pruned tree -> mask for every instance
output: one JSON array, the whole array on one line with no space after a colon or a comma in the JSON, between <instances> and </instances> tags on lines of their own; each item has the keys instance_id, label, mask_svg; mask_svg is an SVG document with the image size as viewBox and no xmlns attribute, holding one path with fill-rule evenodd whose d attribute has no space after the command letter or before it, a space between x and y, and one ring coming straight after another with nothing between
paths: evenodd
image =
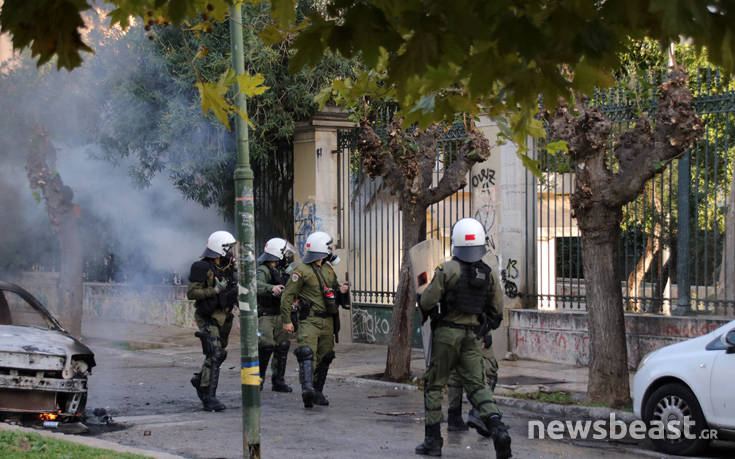
<instances>
[{"instance_id":1,"label":"pruned tree","mask_svg":"<svg viewBox=\"0 0 735 459\"><path fill-rule=\"evenodd\" d=\"M74 194L71 188L64 183L56 168L57 153L43 125L38 125L29 143L26 164L26 170L31 190L39 190L45 202L52 230L58 239L62 260L59 272L59 279L57 285L57 311L61 321L72 335L81 337L83 290L82 281L83 259L82 243L79 232L78 221L82 211L73 201Z\"/></svg>"},{"instance_id":2,"label":"pruned tree","mask_svg":"<svg viewBox=\"0 0 735 459\"><path fill-rule=\"evenodd\" d=\"M415 300L415 290L411 281L409 250L426 237L427 209L433 204L442 201L467 185L468 175L473 164L486 160L490 153L490 143L471 121L465 126L466 137L450 162L445 162L442 176L436 184L433 180L439 141L444 131L442 125L434 124L424 129L402 129L402 119L394 119L387 128L385 138L381 137L368 119L364 118L360 121L357 146L363 170L372 178L381 177L397 200L402 216L402 249L399 279L392 313L391 340L388 349L384 379L394 381L404 381L410 378L411 342Z\"/></svg>"},{"instance_id":3,"label":"pruned tree","mask_svg":"<svg viewBox=\"0 0 735 459\"><path fill-rule=\"evenodd\" d=\"M583 245L583 258L589 315L590 354L588 396L589 401L610 401L612 406L623 406L629 399L628 371L622 293L620 288L621 274L617 268L617 247L619 239L623 205L635 199L642 192L646 182L669 162L685 153L696 141L703 131L703 126L693 106L686 75L682 70L676 69L660 87L657 106L653 114L642 113L633 128L622 134L611 144L612 122L601 110L581 103L573 107L563 105L557 108L549 118L552 137L566 142L576 176L575 189L571 197L571 205L582 235Z\"/></svg>"}]
</instances>

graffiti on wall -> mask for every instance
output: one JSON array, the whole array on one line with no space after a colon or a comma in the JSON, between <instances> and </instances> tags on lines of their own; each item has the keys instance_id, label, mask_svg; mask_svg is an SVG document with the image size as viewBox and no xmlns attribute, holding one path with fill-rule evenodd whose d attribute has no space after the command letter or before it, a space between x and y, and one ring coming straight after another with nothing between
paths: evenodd
<instances>
[{"instance_id":1,"label":"graffiti on wall","mask_svg":"<svg viewBox=\"0 0 735 459\"><path fill-rule=\"evenodd\" d=\"M297 202L294 206L294 214L295 232L296 246L302 256L305 254L305 246L307 237L313 232L321 230L322 226L322 219L317 216L317 210L316 203L310 199L301 203Z\"/></svg>"},{"instance_id":2,"label":"graffiti on wall","mask_svg":"<svg viewBox=\"0 0 735 459\"><path fill-rule=\"evenodd\" d=\"M384 344L389 341L390 333L390 318L391 310L364 309L358 308L353 308L352 319L352 336L355 341L373 344Z\"/></svg>"},{"instance_id":3,"label":"graffiti on wall","mask_svg":"<svg viewBox=\"0 0 735 459\"><path fill-rule=\"evenodd\" d=\"M496 180L497 176L495 169L484 167L471 175L471 184L477 197L475 201L476 208L473 217L481 223L485 229L488 239L488 249L497 258L500 269L500 277L505 296L512 299L522 296L518 289L520 281L520 271L517 259L508 258L507 263L503 265L503 258L497 243L498 223L496 210L500 204L497 198Z\"/></svg>"},{"instance_id":4,"label":"graffiti on wall","mask_svg":"<svg viewBox=\"0 0 735 459\"><path fill-rule=\"evenodd\" d=\"M471 182L472 186L477 191L481 193L490 193L491 186L495 186L495 170L488 168L483 168L471 177Z\"/></svg>"},{"instance_id":5,"label":"graffiti on wall","mask_svg":"<svg viewBox=\"0 0 735 459\"><path fill-rule=\"evenodd\" d=\"M523 295L519 291L516 283L520 275L517 264L517 260L509 258L507 264L501 271L501 278L503 285L505 295L510 298L515 298Z\"/></svg>"}]
</instances>

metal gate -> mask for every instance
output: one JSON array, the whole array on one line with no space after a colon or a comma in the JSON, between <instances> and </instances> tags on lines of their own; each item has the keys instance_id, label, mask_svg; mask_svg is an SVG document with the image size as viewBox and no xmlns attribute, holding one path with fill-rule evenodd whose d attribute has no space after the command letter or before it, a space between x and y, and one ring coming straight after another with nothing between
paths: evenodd
<instances>
[{"instance_id":1,"label":"metal gate","mask_svg":"<svg viewBox=\"0 0 735 459\"><path fill-rule=\"evenodd\" d=\"M735 262L722 254L732 253L732 248L727 246L726 230L735 231L725 226L728 209L733 205L733 164L735 160L735 94L716 71L703 69L693 84L694 104L705 124L705 134L702 140L682 158L674 161L647 183L644 193L624 208L618 266L624 277L621 287L626 307L628 311L679 314L690 311L735 316L735 292L725 289L735 280L728 277L728 264ZM581 238L570 208L569 198L574 189L574 177L564 159L547 154L541 141L535 154L542 164L543 179L538 181L534 215L537 232L535 241L529 241L536 250L536 299L539 309L586 310ZM655 78L648 82L650 87L642 100L619 88L597 92L592 102L612 119L616 135L632 127L641 110L655 110L655 89L663 79Z\"/></svg>"},{"instance_id":2,"label":"metal gate","mask_svg":"<svg viewBox=\"0 0 735 459\"><path fill-rule=\"evenodd\" d=\"M392 308L398 283L402 249L402 216L397 202L381 178L371 179L362 171L356 146L356 131L340 131L338 137L338 157L340 173L339 195L345 202L338 206L340 213L339 224L348 238L350 279L353 302L352 313L352 338L357 342L388 344L390 337ZM471 187L467 186L451 196L427 209L426 237L442 241L446 256L450 256L450 233L452 224L458 219L471 215ZM455 125L442 136L438 146L434 172L435 182L442 177L445 164L449 164L465 135L463 125ZM414 345L421 346L417 333L420 322L415 319Z\"/></svg>"}]
</instances>

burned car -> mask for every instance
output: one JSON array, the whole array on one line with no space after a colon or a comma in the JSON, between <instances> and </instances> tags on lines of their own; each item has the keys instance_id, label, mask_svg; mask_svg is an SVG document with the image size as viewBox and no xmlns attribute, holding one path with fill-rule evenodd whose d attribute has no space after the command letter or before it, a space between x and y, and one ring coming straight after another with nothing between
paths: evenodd
<instances>
[{"instance_id":1,"label":"burned car","mask_svg":"<svg viewBox=\"0 0 735 459\"><path fill-rule=\"evenodd\" d=\"M70 335L53 315L32 295L20 286L6 282L0 282L0 412L8 413L40 415L41 419L54 419L58 416L63 420L72 418L84 412L87 396L87 381L91 368L95 366L94 354L89 348Z\"/></svg>"}]
</instances>

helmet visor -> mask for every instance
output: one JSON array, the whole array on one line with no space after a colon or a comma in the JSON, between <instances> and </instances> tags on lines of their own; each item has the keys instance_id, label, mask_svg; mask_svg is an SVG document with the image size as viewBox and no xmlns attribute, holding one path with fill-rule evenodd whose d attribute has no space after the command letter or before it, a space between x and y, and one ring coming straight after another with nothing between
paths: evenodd
<instances>
[{"instance_id":1,"label":"helmet visor","mask_svg":"<svg viewBox=\"0 0 735 459\"><path fill-rule=\"evenodd\" d=\"M302 260L303 263L310 263L317 260L322 259L328 256L329 254L330 253L320 252L315 252L307 251Z\"/></svg>"},{"instance_id":2,"label":"helmet visor","mask_svg":"<svg viewBox=\"0 0 735 459\"><path fill-rule=\"evenodd\" d=\"M480 246L453 246L453 255L459 259L466 262L471 263L476 262L482 259L483 256L487 251L485 244Z\"/></svg>"}]
</instances>

